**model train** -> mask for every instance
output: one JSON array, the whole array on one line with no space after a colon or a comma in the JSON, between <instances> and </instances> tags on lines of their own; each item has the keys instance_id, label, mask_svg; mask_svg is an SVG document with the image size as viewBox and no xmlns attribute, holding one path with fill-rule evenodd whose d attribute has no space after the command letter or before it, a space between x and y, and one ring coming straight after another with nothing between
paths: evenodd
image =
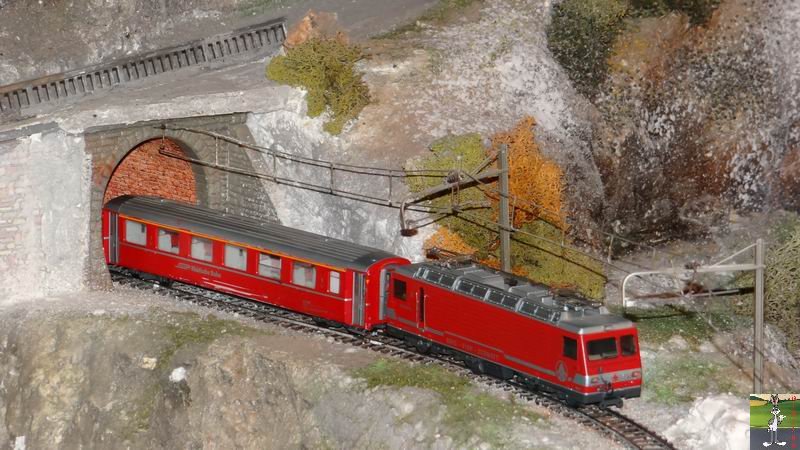
<instances>
[{"instance_id":1,"label":"model train","mask_svg":"<svg viewBox=\"0 0 800 450\"><path fill-rule=\"evenodd\" d=\"M364 332L377 331L404 338L422 353L437 352L455 355L474 371L504 378L515 377L532 388L552 391L571 404L607 403L621 404L623 398L640 396L642 376L636 327L626 319L610 314L605 307L576 297L558 295L544 285L473 263L416 263L384 251L275 224L224 214L219 211L152 197L121 196L108 202L103 209L103 242L107 263L165 279L201 286L303 313L325 322Z\"/></svg>"}]
</instances>

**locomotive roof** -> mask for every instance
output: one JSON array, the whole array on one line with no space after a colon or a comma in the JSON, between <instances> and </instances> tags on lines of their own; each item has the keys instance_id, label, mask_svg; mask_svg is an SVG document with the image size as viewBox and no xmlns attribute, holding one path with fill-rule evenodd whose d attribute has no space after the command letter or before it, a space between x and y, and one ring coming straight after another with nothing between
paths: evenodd
<instances>
[{"instance_id":1,"label":"locomotive roof","mask_svg":"<svg viewBox=\"0 0 800 450\"><path fill-rule=\"evenodd\" d=\"M363 271L379 260L398 256L388 252L284 226L277 223L264 222L203 207L152 197L126 195L109 201L105 207L120 214L226 240L254 246L331 266L344 267Z\"/></svg>"},{"instance_id":2,"label":"locomotive roof","mask_svg":"<svg viewBox=\"0 0 800 450\"><path fill-rule=\"evenodd\" d=\"M602 304L574 296L560 295L544 284L539 284L519 276L473 263L455 262L448 262L437 264L426 262L397 267L396 271L412 277L424 280L445 289L483 301L533 319L543 321L577 334L587 334L629 328L633 327L632 322L622 317L611 314Z\"/></svg>"}]
</instances>

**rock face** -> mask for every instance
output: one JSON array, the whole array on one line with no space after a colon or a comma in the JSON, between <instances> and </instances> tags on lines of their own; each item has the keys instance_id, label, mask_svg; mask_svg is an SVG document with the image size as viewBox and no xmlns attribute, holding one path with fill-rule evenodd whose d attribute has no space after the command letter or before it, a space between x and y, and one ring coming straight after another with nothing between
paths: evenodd
<instances>
[{"instance_id":1,"label":"rock face","mask_svg":"<svg viewBox=\"0 0 800 450\"><path fill-rule=\"evenodd\" d=\"M300 380L287 362L268 354L276 347L269 334L244 327L233 322L186 313L157 312L145 315L71 313L43 319L28 316L21 310L3 317L3 335L0 341L0 372L5 374L0 394L0 449L24 435L27 448L290 448L319 446L322 441L314 426L311 400L297 385L311 380Z\"/></svg>"},{"instance_id":2,"label":"rock face","mask_svg":"<svg viewBox=\"0 0 800 450\"><path fill-rule=\"evenodd\" d=\"M288 226L389 251L413 259L419 259L422 254L422 244L432 230L426 229L414 237L404 237L398 231L401 227L397 210L378 204L365 203L310 190L270 183L265 185L269 192L281 223ZM322 131L321 120L304 117L302 111L290 111L288 105L286 110L263 113L253 113L248 116L248 126L257 144L266 147L273 147L299 156L348 164L362 164L391 167L391 163L366 159L361 149L347 148L343 140ZM396 181L391 188L387 177L381 176L371 176L337 171L334 176L336 189L369 195L378 198L388 198L390 193L396 193L405 187ZM327 186L332 175L326 168L283 162L279 160L276 173L281 177L287 177L304 183ZM273 161L264 153L264 163L267 173L271 173Z\"/></svg>"},{"instance_id":3,"label":"rock face","mask_svg":"<svg viewBox=\"0 0 800 450\"><path fill-rule=\"evenodd\" d=\"M595 157L603 175L606 220L614 223L619 233L646 239L659 239L702 235L726 227L727 212L733 209L741 211L766 210L769 206L792 207L793 184L785 177L791 170L791 137L786 134L796 120L797 108L784 99L797 97L778 93L796 91L795 76L785 63L785 49L776 49L773 42L793 42L789 29L794 10L787 2L776 2L770 9L750 0L724 0L705 25L691 25L689 17L675 13L649 18L633 19L616 41L609 63L610 71L603 93L595 102L604 120L596 126ZM786 16L778 22L774 16ZM781 176L772 176L780 168Z\"/></svg>"},{"instance_id":4,"label":"rock face","mask_svg":"<svg viewBox=\"0 0 800 450\"><path fill-rule=\"evenodd\" d=\"M544 418L541 411L497 425L475 405L479 419L468 422L492 432L482 434L453 421L450 406L437 391L402 385L366 387L365 381L350 374L375 362L377 354L253 322L246 324L176 304L164 297L135 292L93 293L0 307L0 450L22 445L32 449L115 448L143 449L324 448L475 448L496 445L522 449L560 439L562 418ZM563 438L569 447L583 448L599 438L589 429L578 436ZM499 409L520 407L497 400Z\"/></svg>"}]
</instances>

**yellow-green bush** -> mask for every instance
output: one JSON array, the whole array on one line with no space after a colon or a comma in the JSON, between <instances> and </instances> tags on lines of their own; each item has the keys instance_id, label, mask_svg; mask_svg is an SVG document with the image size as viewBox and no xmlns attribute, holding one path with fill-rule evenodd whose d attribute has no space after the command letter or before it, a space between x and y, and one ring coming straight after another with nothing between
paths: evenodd
<instances>
[{"instance_id":1,"label":"yellow-green bush","mask_svg":"<svg viewBox=\"0 0 800 450\"><path fill-rule=\"evenodd\" d=\"M424 156L410 160L406 166L407 170L451 171L460 168L469 172L485 158L481 136L477 132L461 135L450 135L435 141L430 147L431 153ZM434 176L414 176L407 179L407 183L411 191L417 193L429 188L442 184L442 178Z\"/></svg>"},{"instance_id":2,"label":"yellow-green bush","mask_svg":"<svg viewBox=\"0 0 800 450\"><path fill-rule=\"evenodd\" d=\"M469 134L447 136L436 141L430 146L431 153L427 156L410 161L407 165L407 170L449 171L460 168L465 171L472 172L486 156L481 137L477 132ZM478 224L469 222L453 216L444 219L439 223L459 235L466 244L481 251L496 238L493 232ZM444 180L439 177L415 177L406 178L409 188L412 192L420 192L428 188L442 184ZM461 205L473 202L484 202L489 201L476 186L458 191L458 200ZM469 214L479 216L483 222L493 222L492 212L486 209L469 210ZM430 205L442 207L451 207L451 195L444 195L431 201Z\"/></svg>"},{"instance_id":3,"label":"yellow-green bush","mask_svg":"<svg viewBox=\"0 0 800 450\"><path fill-rule=\"evenodd\" d=\"M370 101L369 90L361 75L355 68L355 64L364 58L361 48L354 45L349 45L336 39L311 39L287 51L286 55L275 56L267 67L266 74L269 79L296 87L301 87L307 90L308 116L315 117L326 111L330 111L330 117L323 128L331 134L340 134L344 125L350 120L357 117L361 111Z\"/></svg>"},{"instance_id":4,"label":"yellow-green bush","mask_svg":"<svg viewBox=\"0 0 800 450\"><path fill-rule=\"evenodd\" d=\"M547 242L527 234L517 233L513 235L512 246L512 256L515 266L521 267L528 278L551 286L574 289L588 297L598 299L603 297L606 279L603 265L597 261L579 252L568 248L564 248L560 245L563 236L561 230L545 221L539 220L524 225L520 230L546 239L555 243ZM572 243L569 238L565 238L564 244L568 246Z\"/></svg>"}]
</instances>

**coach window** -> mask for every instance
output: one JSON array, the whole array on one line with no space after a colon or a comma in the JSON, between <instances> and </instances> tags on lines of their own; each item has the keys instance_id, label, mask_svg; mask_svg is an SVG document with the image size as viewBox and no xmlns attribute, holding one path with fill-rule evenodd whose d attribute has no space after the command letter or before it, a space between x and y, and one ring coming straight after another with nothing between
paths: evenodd
<instances>
[{"instance_id":1,"label":"coach window","mask_svg":"<svg viewBox=\"0 0 800 450\"><path fill-rule=\"evenodd\" d=\"M621 352L623 356L630 356L636 354L636 349L634 337L633 335L625 335L620 338Z\"/></svg>"},{"instance_id":2,"label":"coach window","mask_svg":"<svg viewBox=\"0 0 800 450\"><path fill-rule=\"evenodd\" d=\"M179 252L179 233L174 231L158 228L158 249L164 251L171 253L178 254Z\"/></svg>"},{"instance_id":3,"label":"coach window","mask_svg":"<svg viewBox=\"0 0 800 450\"><path fill-rule=\"evenodd\" d=\"M146 245L146 225L142 223L130 220L126 220L125 241L136 244L141 245Z\"/></svg>"},{"instance_id":4,"label":"coach window","mask_svg":"<svg viewBox=\"0 0 800 450\"><path fill-rule=\"evenodd\" d=\"M293 262L292 281L294 284L310 288L314 288L316 284L315 279L316 271L314 265L298 262Z\"/></svg>"},{"instance_id":5,"label":"coach window","mask_svg":"<svg viewBox=\"0 0 800 450\"><path fill-rule=\"evenodd\" d=\"M577 340L567 337L563 337L563 356L573 359L577 359Z\"/></svg>"},{"instance_id":6,"label":"coach window","mask_svg":"<svg viewBox=\"0 0 800 450\"><path fill-rule=\"evenodd\" d=\"M247 253L245 248L240 247L228 244L225 245L224 261L224 265L231 268L245 271L247 267Z\"/></svg>"},{"instance_id":7,"label":"coach window","mask_svg":"<svg viewBox=\"0 0 800 450\"><path fill-rule=\"evenodd\" d=\"M281 258L277 256L268 254L261 253L259 256L259 275L280 280L281 274Z\"/></svg>"},{"instance_id":8,"label":"coach window","mask_svg":"<svg viewBox=\"0 0 800 450\"><path fill-rule=\"evenodd\" d=\"M340 288L341 272L331 271L329 274L329 285L328 289L330 293L339 294L340 292Z\"/></svg>"},{"instance_id":9,"label":"coach window","mask_svg":"<svg viewBox=\"0 0 800 450\"><path fill-rule=\"evenodd\" d=\"M194 236L192 236L191 243L191 257L195 259L206 261L212 261L212 253L213 245L211 240Z\"/></svg>"},{"instance_id":10,"label":"coach window","mask_svg":"<svg viewBox=\"0 0 800 450\"><path fill-rule=\"evenodd\" d=\"M394 279L393 282L393 294L395 298L402 300L406 300L406 283L400 280Z\"/></svg>"}]
</instances>

